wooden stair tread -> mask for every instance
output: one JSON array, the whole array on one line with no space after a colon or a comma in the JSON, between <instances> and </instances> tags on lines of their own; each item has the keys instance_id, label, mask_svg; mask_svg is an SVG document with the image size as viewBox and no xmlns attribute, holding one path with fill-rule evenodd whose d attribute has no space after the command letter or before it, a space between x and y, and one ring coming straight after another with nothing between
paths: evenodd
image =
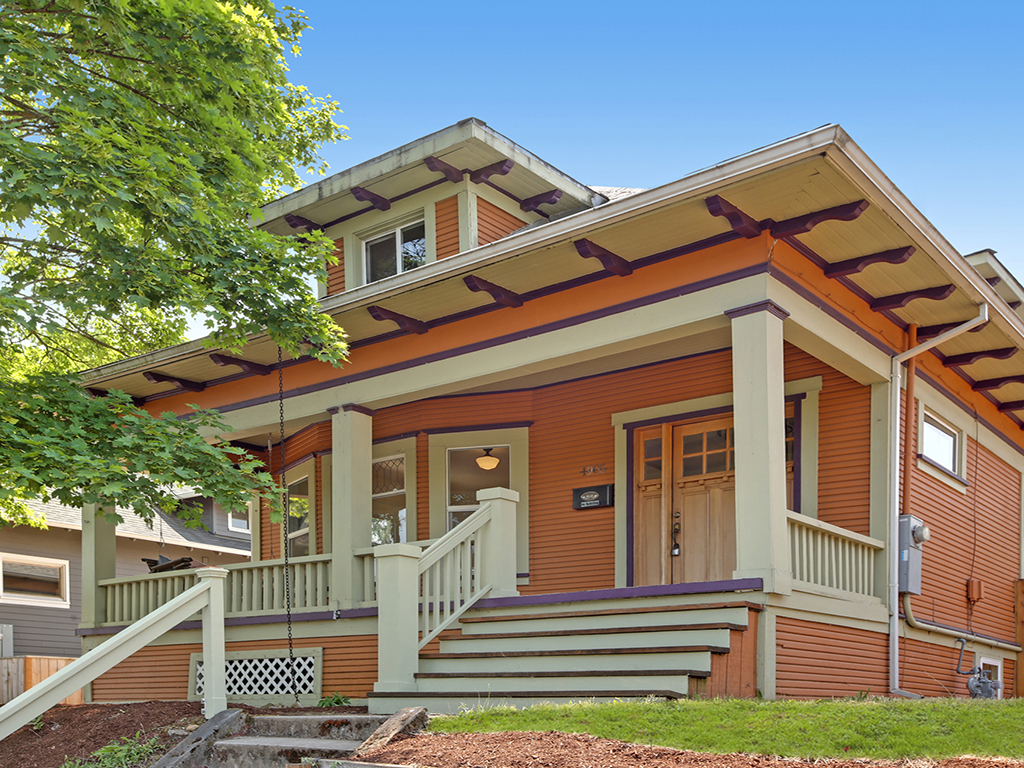
<instances>
[{"instance_id":1,"label":"wooden stair tread","mask_svg":"<svg viewBox=\"0 0 1024 768\"><path fill-rule=\"evenodd\" d=\"M707 670L674 669L670 670L608 670L586 671L548 671L526 672L493 672L416 673L415 678L442 679L475 678L526 678L599 677L665 676L709 677L711 671Z\"/></svg>"},{"instance_id":2,"label":"wooden stair tread","mask_svg":"<svg viewBox=\"0 0 1024 768\"><path fill-rule=\"evenodd\" d=\"M713 629L725 629L743 631L747 626L730 622L707 622L697 624L640 626L536 631L477 634L465 634L444 638L445 642L453 641L489 639L513 639L568 636L640 633L662 631L679 631Z\"/></svg>"},{"instance_id":3,"label":"wooden stair tread","mask_svg":"<svg viewBox=\"0 0 1024 768\"><path fill-rule=\"evenodd\" d=\"M484 623L488 622L593 616L624 615L648 613L680 612L684 611L744 607L753 610L760 611L764 609L763 605L747 601L664 606L654 606L614 609L604 609L539 613L475 616L464 616L459 619L460 623Z\"/></svg>"},{"instance_id":4,"label":"wooden stair tread","mask_svg":"<svg viewBox=\"0 0 1024 768\"><path fill-rule=\"evenodd\" d=\"M713 646L708 644L661 647L592 649L577 649L479 652L437 653L420 653L420 659L457 659L480 658L498 658L552 656L602 655L633 654L666 653L707 652L722 654L729 653L729 646Z\"/></svg>"}]
</instances>

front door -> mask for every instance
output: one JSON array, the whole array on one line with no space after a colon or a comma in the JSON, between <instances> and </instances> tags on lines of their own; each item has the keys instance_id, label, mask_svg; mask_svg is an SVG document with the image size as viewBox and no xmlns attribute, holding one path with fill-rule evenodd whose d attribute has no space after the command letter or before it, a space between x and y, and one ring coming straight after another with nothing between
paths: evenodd
<instances>
[{"instance_id":1,"label":"front door","mask_svg":"<svg viewBox=\"0 0 1024 768\"><path fill-rule=\"evenodd\" d=\"M730 580L736 565L735 522L734 433L731 416L699 421L668 423L638 429L635 434L636 480L634 504L635 584L644 585Z\"/></svg>"}]
</instances>

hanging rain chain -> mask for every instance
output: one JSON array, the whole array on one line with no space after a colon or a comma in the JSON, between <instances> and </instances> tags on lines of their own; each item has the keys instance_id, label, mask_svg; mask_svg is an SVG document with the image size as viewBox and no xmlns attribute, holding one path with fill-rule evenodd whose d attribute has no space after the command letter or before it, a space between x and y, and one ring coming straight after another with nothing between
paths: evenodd
<instances>
[{"instance_id":1,"label":"hanging rain chain","mask_svg":"<svg viewBox=\"0 0 1024 768\"><path fill-rule=\"evenodd\" d=\"M289 670L292 692L296 705L300 705L295 668L292 617L292 598L289 557L290 543L288 532L290 513L290 498L285 480L285 428L283 382L283 356L281 347L278 346L278 388L280 451L280 481L284 491L284 568L289 664Z\"/></svg>"}]
</instances>

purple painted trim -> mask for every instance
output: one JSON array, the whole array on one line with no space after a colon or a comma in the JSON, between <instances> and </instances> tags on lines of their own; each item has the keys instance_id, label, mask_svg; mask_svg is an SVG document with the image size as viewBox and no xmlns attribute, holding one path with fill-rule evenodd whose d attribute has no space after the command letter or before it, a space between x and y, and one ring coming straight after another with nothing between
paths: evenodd
<instances>
[{"instance_id":1,"label":"purple painted trim","mask_svg":"<svg viewBox=\"0 0 1024 768\"><path fill-rule=\"evenodd\" d=\"M876 298L869 304L873 311L893 310L906 307L911 302L918 299L926 299L940 301L950 297L956 290L954 285L949 284L942 286L937 286Z\"/></svg>"},{"instance_id":2,"label":"purple painted trim","mask_svg":"<svg viewBox=\"0 0 1024 768\"><path fill-rule=\"evenodd\" d=\"M385 444L386 443L409 438L414 437L419 434L419 430L377 438L372 440L373 445Z\"/></svg>"},{"instance_id":3,"label":"purple painted trim","mask_svg":"<svg viewBox=\"0 0 1024 768\"><path fill-rule=\"evenodd\" d=\"M284 217L285 222L293 229L298 230L305 233L309 233L317 229L320 229L320 225L305 217L295 214L286 214Z\"/></svg>"},{"instance_id":4,"label":"purple painted trim","mask_svg":"<svg viewBox=\"0 0 1024 768\"><path fill-rule=\"evenodd\" d=\"M832 263L824 269L824 276L833 279L859 273L869 266L880 263L891 264L903 264L917 251L913 246L908 246L844 260L840 262Z\"/></svg>"},{"instance_id":5,"label":"purple painted trim","mask_svg":"<svg viewBox=\"0 0 1024 768\"><path fill-rule=\"evenodd\" d=\"M936 379L919 367L916 375L934 388L965 413L992 432L1001 439L1011 448L1019 454L1024 455L1024 448L1002 430L977 414L976 410L968 406Z\"/></svg>"},{"instance_id":6,"label":"purple painted trim","mask_svg":"<svg viewBox=\"0 0 1024 768\"><path fill-rule=\"evenodd\" d=\"M254 374L244 372L237 373L205 381L207 388L248 378ZM148 403L148 402L182 394L187 394L187 391L179 388L163 392L155 393L144 398L138 399L140 403ZM308 362L313 359L311 356L305 355L300 357L285 361L279 366L275 363L270 365L272 371Z\"/></svg>"},{"instance_id":7,"label":"purple painted trim","mask_svg":"<svg viewBox=\"0 0 1024 768\"><path fill-rule=\"evenodd\" d=\"M718 407L678 413L662 417L657 417L645 420L625 424L622 426L630 430L670 422L696 419L733 412L733 405L727 405Z\"/></svg>"},{"instance_id":8,"label":"purple painted trim","mask_svg":"<svg viewBox=\"0 0 1024 768\"><path fill-rule=\"evenodd\" d=\"M351 188L350 192L357 201L370 203L376 209L382 211L388 211L391 207L391 201L384 197L376 193L362 187L357 186Z\"/></svg>"},{"instance_id":9,"label":"purple painted trim","mask_svg":"<svg viewBox=\"0 0 1024 768\"><path fill-rule=\"evenodd\" d=\"M942 359L943 365L947 367L962 366L969 365L983 359L1007 360L1018 352L1016 347L1003 348L988 350L983 350L959 354L950 355Z\"/></svg>"},{"instance_id":10,"label":"purple painted trim","mask_svg":"<svg viewBox=\"0 0 1024 768\"><path fill-rule=\"evenodd\" d=\"M528 571L524 573L517 573L516 576L517 580L519 578L528 579L530 575Z\"/></svg>"},{"instance_id":11,"label":"purple painted trim","mask_svg":"<svg viewBox=\"0 0 1024 768\"><path fill-rule=\"evenodd\" d=\"M813 263L820 267L824 272L831 264L796 238L787 238L783 241ZM835 280L869 305L876 298L859 286L848 277L840 277ZM905 330L908 325L890 310L879 312L900 329Z\"/></svg>"},{"instance_id":12,"label":"purple painted trim","mask_svg":"<svg viewBox=\"0 0 1024 768\"><path fill-rule=\"evenodd\" d=\"M790 313L772 300L761 301L725 311L724 314L731 319L766 311L773 315L781 320L787 319L790 315Z\"/></svg>"},{"instance_id":13,"label":"purple painted trim","mask_svg":"<svg viewBox=\"0 0 1024 768\"><path fill-rule=\"evenodd\" d=\"M998 404L998 410L1002 413L1024 409L1024 400L1019 400L1015 401L1009 401Z\"/></svg>"},{"instance_id":14,"label":"purple painted trim","mask_svg":"<svg viewBox=\"0 0 1024 768\"><path fill-rule=\"evenodd\" d=\"M206 383L189 380L181 377L165 374L153 371L148 371L143 373L143 377L148 381L152 383L173 383L178 389L190 392L202 392L206 387Z\"/></svg>"},{"instance_id":15,"label":"purple painted trim","mask_svg":"<svg viewBox=\"0 0 1024 768\"><path fill-rule=\"evenodd\" d=\"M378 609L374 607L354 609L339 611L324 611L304 613L293 613L291 619L293 623L315 621L331 621L339 619L371 617L378 615ZM284 624L287 620L286 614L252 617L238 617L226 618L224 622L225 627L238 626L248 626L279 623ZM82 636L109 635L116 634L132 625L119 625L117 626L77 629L75 635ZM202 627L202 621L191 621L181 623L173 627L170 631L198 629Z\"/></svg>"},{"instance_id":16,"label":"purple painted trim","mask_svg":"<svg viewBox=\"0 0 1024 768\"><path fill-rule=\"evenodd\" d=\"M510 159L505 159L474 171L470 172L470 180L477 185L488 181L492 175L506 175L511 171L514 166L514 161Z\"/></svg>"},{"instance_id":17,"label":"purple painted trim","mask_svg":"<svg viewBox=\"0 0 1024 768\"><path fill-rule=\"evenodd\" d=\"M332 416L338 414L342 409L338 406L327 407L326 412L332 415Z\"/></svg>"},{"instance_id":18,"label":"purple painted trim","mask_svg":"<svg viewBox=\"0 0 1024 768\"><path fill-rule=\"evenodd\" d=\"M438 179L411 190L399 194L389 199L392 203L400 201L447 182L447 179Z\"/></svg>"},{"instance_id":19,"label":"purple painted trim","mask_svg":"<svg viewBox=\"0 0 1024 768\"><path fill-rule=\"evenodd\" d=\"M263 376L268 375L272 372L272 368L268 365L263 364L220 353L214 353L209 355L210 360L219 366L236 366L246 373Z\"/></svg>"},{"instance_id":20,"label":"purple painted trim","mask_svg":"<svg viewBox=\"0 0 1024 768\"><path fill-rule=\"evenodd\" d=\"M574 246L581 257L598 259L606 271L619 276L626 276L632 274L633 268L629 261L584 238L573 242Z\"/></svg>"},{"instance_id":21,"label":"purple painted trim","mask_svg":"<svg viewBox=\"0 0 1024 768\"><path fill-rule=\"evenodd\" d=\"M424 163L430 171L442 173L449 182L458 183L462 181L463 177L463 172L446 162L434 156L431 156L424 159Z\"/></svg>"},{"instance_id":22,"label":"purple painted trim","mask_svg":"<svg viewBox=\"0 0 1024 768\"><path fill-rule=\"evenodd\" d=\"M917 453L916 457L933 468L962 484L966 486L971 486L970 482L965 478L943 466L922 453Z\"/></svg>"},{"instance_id":23,"label":"purple painted trim","mask_svg":"<svg viewBox=\"0 0 1024 768\"><path fill-rule=\"evenodd\" d=\"M407 370L427 363L450 359L465 354L571 327L670 299L687 295L748 277L767 273L769 265L762 263L687 285L678 287L554 322L437 353L404 361L375 369L308 385L285 392L284 398L296 397L393 372ZM248 400L221 406L216 411L223 413L276 401L279 396L275 393ZM737 237L731 232L731 240Z\"/></svg>"},{"instance_id":24,"label":"purple painted trim","mask_svg":"<svg viewBox=\"0 0 1024 768\"><path fill-rule=\"evenodd\" d=\"M657 596L748 591L759 591L763 589L762 579L758 578L741 579L652 586L616 588L512 597L482 599L475 604L482 608L509 607L531 605L547 605L560 603L593 601L611 599L653 597Z\"/></svg>"},{"instance_id":25,"label":"purple painted trim","mask_svg":"<svg viewBox=\"0 0 1024 768\"><path fill-rule=\"evenodd\" d=\"M340 406L344 412L356 412L368 416L372 418L376 413L376 411L361 405L353 403L347 403Z\"/></svg>"},{"instance_id":26,"label":"purple painted trim","mask_svg":"<svg viewBox=\"0 0 1024 768\"><path fill-rule=\"evenodd\" d=\"M555 205L562 197L563 191L559 189L554 189L539 194L523 200L520 204L520 209L527 213L538 212L541 205Z\"/></svg>"},{"instance_id":27,"label":"purple painted trim","mask_svg":"<svg viewBox=\"0 0 1024 768\"><path fill-rule=\"evenodd\" d=\"M522 296L510 290L494 284L475 275L468 275L463 278L466 285L471 291L488 293L494 301L506 307L515 308L522 306L524 302Z\"/></svg>"},{"instance_id":28,"label":"purple painted trim","mask_svg":"<svg viewBox=\"0 0 1024 768\"><path fill-rule=\"evenodd\" d=\"M450 427L436 428L421 430L424 433L429 435L436 434L449 434L473 431L479 431L505 429L524 428L530 427L535 423L532 421L522 421L518 422L511 422Z\"/></svg>"},{"instance_id":29,"label":"purple painted trim","mask_svg":"<svg viewBox=\"0 0 1024 768\"><path fill-rule=\"evenodd\" d=\"M976 391L985 391L999 388L1007 384L1014 383L1024 383L1024 375L1013 375L976 381L972 388Z\"/></svg>"},{"instance_id":30,"label":"purple painted trim","mask_svg":"<svg viewBox=\"0 0 1024 768\"><path fill-rule=\"evenodd\" d=\"M865 200L860 200L778 222L771 226L771 234L776 238L780 239L810 232L814 227L823 222L836 220L841 221L850 221L859 217L871 205Z\"/></svg>"},{"instance_id":31,"label":"purple painted trim","mask_svg":"<svg viewBox=\"0 0 1024 768\"><path fill-rule=\"evenodd\" d=\"M799 397L786 400L794 403L794 451L793 460L794 464L793 511L801 514L802 498L801 491L802 469L802 439L803 403L806 397L806 393L800 393Z\"/></svg>"},{"instance_id":32,"label":"purple painted trim","mask_svg":"<svg viewBox=\"0 0 1024 768\"><path fill-rule=\"evenodd\" d=\"M635 456L635 440L633 428L626 427L626 490L627 494L626 515L626 585L631 588L634 584L634 522Z\"/></svg>"},{"instance_id":33,"label":"purple painted trim","mask_svg":"<svg viewBox=\"0 0 1024 768\"><path fill-rule=\"evenodd\" d=\"M757 237L763 230L763 225L731 203L718 195L714 195L705 199L705 204L709 212L713 216L726 218L733 231L747 239Z\"/></svg>"},{"instance_id":34,"label":"purple painted trim","mask_svg":"<svg viewBox=\"0 0 1024 768\"><path fill-rule=\"evenodd\" d=\"M377 305L371 305L366 308L369 313L376 321L392 321L396 323L401 331L408 333L424 334L428 332L428 325L424 322L406 315L393 311Z\"/></svg>"},{"instance_id":35,"label":"purple painted trim","mask_svg":"<svg viewBox=\"0 0 1024 768\"><path fill-rule=\"evenodd\" d=\"M777 269L770 268L768 274L837 321L845 327L886 354L892 356L898 352L882 340L878 338L817 295Z\"/></svg>"}]
</instances>

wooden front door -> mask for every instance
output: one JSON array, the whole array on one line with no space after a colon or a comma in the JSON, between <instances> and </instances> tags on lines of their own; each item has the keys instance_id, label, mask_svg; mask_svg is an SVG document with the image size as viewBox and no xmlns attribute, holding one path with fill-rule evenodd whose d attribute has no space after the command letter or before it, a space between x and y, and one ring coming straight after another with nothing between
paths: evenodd
<instances>
[{"instance_id":1,"label":"wooden front door","mask_svg":"<svg viewBox=\"0 0 1024 768\"><path fill-rule=\"evenodd\" d=\"M638 586L731 579L736 565L735 520L734 433L731 416L703 421L668 423L638 429L635 434L634 561L634 581Z\"/></svg>"}]
</instances>

